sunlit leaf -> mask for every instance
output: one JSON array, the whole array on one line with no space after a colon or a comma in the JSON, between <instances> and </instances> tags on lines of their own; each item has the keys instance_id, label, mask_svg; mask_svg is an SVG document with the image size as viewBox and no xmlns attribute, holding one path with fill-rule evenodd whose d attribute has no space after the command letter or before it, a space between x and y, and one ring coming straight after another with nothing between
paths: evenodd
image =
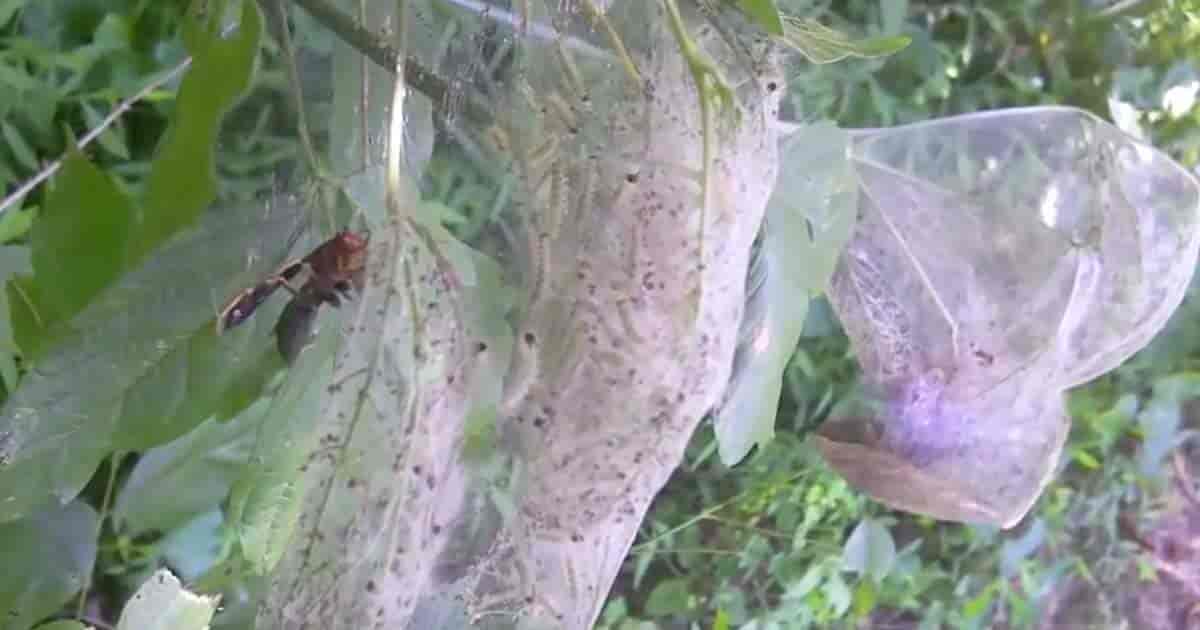
<instances>
[{"instance_id":1,"label":"sunlit leaf","mask_svg":"<svg viewBox=\"0 0 1200 630\"><path fill-rule=\"evenodd\" d=\"M161 569L143 583L126 604L116 626L116 630L207 630L219 603L219 598L194 594L185 589L174 575L166 569Z\"/></svg>"}]
</instances>

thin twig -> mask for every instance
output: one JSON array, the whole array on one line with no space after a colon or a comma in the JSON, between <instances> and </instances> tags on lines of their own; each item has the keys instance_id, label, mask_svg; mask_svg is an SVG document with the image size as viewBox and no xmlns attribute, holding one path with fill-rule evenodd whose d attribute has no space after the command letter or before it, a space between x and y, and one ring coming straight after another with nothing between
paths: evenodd
<instances>
[{"instance_id":1,"label":"thin twig","mask_svg":"<svg viewBox=\"0 0 1200 630\"><path fill-rule=\"evenodd\" d=\"M191 64L193 58L189 56L165 74L149 83L135 94L122 100L100 123L81 138L77 146L81 150L93 141L136 103L147 97L150 93L173 79ZM33 190L37 186L55 174L62 164L66 157L60 157L15 190L0 203L0 216L10 206Z\"/></svg>"},{"instance_id":2,"label":"thin twig","mask_svg":"<svg viewBox=\"0 0 1200 630\"><path fill-rule=\"evenodd\" d=\"M115 452L110 455L109 466L109 474L101 504L99 517L96 526L95 539L99 540L103 532L103 525L105 520L109 515L113 491L115 487L118 470L124 454L120 452ZM92 581L91 573L84 576L84 583L79 596L76 613L76 618L83 618Z\"/></svg>"}]
</instances>

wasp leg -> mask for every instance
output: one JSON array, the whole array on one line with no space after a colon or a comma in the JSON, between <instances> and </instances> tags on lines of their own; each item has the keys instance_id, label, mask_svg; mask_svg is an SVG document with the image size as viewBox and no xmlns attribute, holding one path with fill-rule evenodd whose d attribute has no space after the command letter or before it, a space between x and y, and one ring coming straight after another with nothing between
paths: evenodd
<instances>
[{"instance_id":1,"label":"wasp leg","mask_svg":"<svg viewBox=\"0 0 1200 630\"><path fill-rule=\"evenodd\" d=\"M271 296L281 284L272 278L242 291L228 302L219 313L216 320L216 331L218 335L229 329L238 326L250 317L264 301Z\"/></svg>"},{"instance_id":2,"label":"wasp leg","mask_svg":"<svg viewBox=\"0 0 1200 630\"><path fill-rule=\"evenodd\" d=\"M314 272L311 264L305 261L295 261L283 267L266 281L271 282L286 289L295 297L299 297L301 293L301 289L292 285L291 280L304 269L308 270L310 275Z\"/></svg>"}]
</instances>

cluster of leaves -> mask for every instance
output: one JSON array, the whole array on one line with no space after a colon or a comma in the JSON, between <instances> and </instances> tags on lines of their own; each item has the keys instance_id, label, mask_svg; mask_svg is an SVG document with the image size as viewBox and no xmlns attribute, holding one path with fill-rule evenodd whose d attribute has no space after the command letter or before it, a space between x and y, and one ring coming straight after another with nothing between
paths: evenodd
<instances>
[{"instance_id":1,"label":"cluster of leaves","mask_svg":"<svg viewBox=\"0 0 1200 630\"><path fill-rule=\"evenodd\" d=\"M1 443L0 491L5 497L0 523L7 565L0 592L5 628L26 628L45 617L62 615L68 598L78 598L81 613L129 597L163 558L161 551L131 538L170 516L136 512L123 494L115 502L126 510L121 519L107 519L118 485L136 496L141 485L122 483L132 461L122 455L168 442L209 418L232 416L255 400L278 361L260 340L218 341L211 331L215 303L238 275L256 274L280 258L299 222L294 208L264 219L262 204L248 212L234 203L260 192L271 183L255 174L270 172L295 151L296 142L272 135L266 115L246 122L235 107L253 81L264 26L254 2L194 3L186 13L174 3L57 1L0 3L0 25L8 36L0 42L0 77L14 88L3 119L6 141L0 165L8 192L45 162L65 156L51 184L26 197L24 209L5 209L0 278L5 284L0 312ZM211 617L216 601L190 598L164 575L143 587L156 595L137 598L122 618L122 627L166 627L205 609ZM95 127L115 104L158 80L187 59L187 71L176 85L153 91L99 137L90 158L75 148L78 133ZM216 149L223 124L241 139ZM249 98L271 99L270 74L255 83L268 89ZM88 602L78 594L112 590Z\"/></svg>"},{"instance_id":2,"label":"cluster of leaves","mask_svg":"<svg viewBox=\"0 0 1200 630\"><path fill-rule=\"evenodd\" d=\"M1048 613L1047 603L1074 583L1090 584L1091 596L1076 606L1086 614L1073 621L1093 628L1118 626L1119 599L1131 566L1140 566L1135 549L1118 534L1117 519L1125 513L1151 523L1165 484L1163 461L1190 433L1182 403L1196 396L1194 371L1200 335L1195 301L1188 300L1156 342L1118 371L1070 394L1073 429L1062 468L1033 513L1014 530L944 524L892 512L858 495L819 463L803 439L849 388L855 371L843 336L816 308L786 376L775 441L732 470L717 463L712 432L701 432L693 441L687 461L657 500L604 614L604 627L624 630L659 627L767 628L818 627L855 623L862 627L1036 627ZM849 60L835 65L801 64L791 72L787 99L793 116L807 121L827 117L849 127L894 125L992 108L1050 104L1075 105L1109 117L1190 165L1197 161L1196 49L1198 2L1126 3L1111 11L1101 4L1039 1L917 3L849 0L827 4L821 22L876 37L908 35L914 43L887 58ZM779 1L784 10L811 10L809 3Z\"/></svg>"},{"instance_id":3,"label":"cluster of leaves","mask_svg":"<svg viewBox=\"0 0 1200 630\"><path fill-rule=\"evenodd\" d=\"M260 43L241 41L237 59L206 75L196 39L216 41L216 24L181 14L177 3L0 0L0 93L13 96L0 102L0 181L10 188L71 147L73 133L92 128L121 100L188 54L197 55L186 84L154 92L99 138L89 161L74 153L48 193L30 194L22 211L0 214L0 274L19 319L0 307L0 375L5 399L30 384L15 356L78 355L79 314L90 308L89 328L106 312L123 327L109 344L172 343L147 366L128 354L129 366L102 367L111 382L78 390L104 398L80 402L103 411L116 399L128 413L64 433L88 441L80 476L53 488L57 463L35 462L39 474L20 476L21 497L69 494L85 484L84 499L58 509L18 503L34 515L0 524L5 549L24 553L5 562L9 579L0 580L0 610L20 610L19 626L53 614L91 575L123 598L165 561L183 575L198 575L218 538L219 511L197 512L224 497L246 456L252 423L208 423L142 461L131 476L127 466L96 464L111 451L144 450L190 430L207 417L260 412L250 405L264 383L243 376L266 371L258 356L242 355L238 369L228 369L229 347L216 353L209 329L212 284L194 287L186 307L168 281L135 275L150 268L171 276L196 261L156 255L215 198L245 199L269 187L275 165L298 154L293 128L272 116L283 75L263 68L246 97L250 60ZM1163 460L1181 434L1180 401L1196 395L1192 361L1200 342L1193 305L1185 307L1164 338L1125 368L1073 396L1075 423L1066 470L1027 523L1011 534L888 513L826 470L803 438L853 385L854 362L827 309L811 308L806 335L787 372L776 439L733 470L720 465L711 429L697 434L683 466L656 503L601 620L604 627L795 627L836 625L851 620L940 627L1027 626L1037 621L1043 596L1073 574L1113 584L1129 554L1114 534L1117 515L1151 502ZM860 59L834 66L802 65L791 78L788 101L801 118L829 117L846 126L895 124L993 107L1046 103L1075 104L1105 114L1114 93L1134 111L1129 122L1186 162L1196 159L1196 108L1180 110L1162 96L1193 81L1196 28L1180 17L1200 10L1195 1L1159 3L1137 15L1048 0L924 5L854 0L813 7L797 0L725 0L778 37L804 39L799 51L816 62L847 54ZM434 193L458 217L460 235L479 235L505 196L441 154L426 175ZM201 243L217 257L246 250L235 225ZM116 484L116 518L97 540L98 507ZM870 46L856 49L818 26L868 32ZM226 114L236 97L257 99L256 116L246 121ZM216 120L223 116L233 133L212 154ZM234 253L237 269L213 269L211 278L247 277ZM877 58L906 36L914 43L896 56ZM805 23L781 18L778 10L820 19ZM205 389L186 385L194 372L210 379ZM177 486L190 491L167 497L154 494ZM97 378L78 369L72 384ZM178 127L195 133L169 132L169 112ZM1112 617L1111 601L1096 614ZM32 211L43 214L30 233Z\"/></svg>"}]
</instances>

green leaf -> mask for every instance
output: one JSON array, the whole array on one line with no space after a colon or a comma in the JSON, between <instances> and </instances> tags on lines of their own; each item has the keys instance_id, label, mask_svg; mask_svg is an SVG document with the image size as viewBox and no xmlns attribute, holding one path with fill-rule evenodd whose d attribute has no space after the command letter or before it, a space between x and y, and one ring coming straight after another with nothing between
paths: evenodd
<instances>
[{"instance_id":1,"label":"green leaf","mask_svg":"<svg viewBox=\"0 0 1200 630\"><path fill-rule=\"evenodd\" d=\"M1071 458L1082 467L1088 470L1098 470L1102 464L1090 453L1085 448L1070 448Z\"/></svg>"},{"instance_id":2,"label":"green leaf","mask_svg":"<svg viewBox=\"0 0 1200 630\"><path fill-rule=\"evenodd\" d=\"M31 0L0 0L0 27L6 25L18 11L22 9Z\"/></svg>"},{"instance_id":3,"label":"green leaf","mask_svg":"<svg viewBox=\"0 0 1200 630\"><path fill-rule=\"evenodd\" d=\"M175 116L158 153L147 181L143 215L131 254L133 259L139 259L180 229L190 224L215 199L216 187L214 148L220 121L225 113L249 86L261 32L261 18L255 2L243 0L241 18L237 31L227 39L214 34L193 49L194 60L180 86L175 106Z\"/></svg>"},{"instance_id":4,"label":"green leaf","mask_svg":"<svg viewBox=\"0 0 1200 630\"><path fill-rule=\"evenodd\" d=\"M0 446L0 496L13 498L0 504L0 522L19 517L54 495L65 501L76 495L110 447L145 449L182 435L218 410L227 410L227 392L246 379L267 377L262 361L277 361L269 331L283 299L270 301L252 321L219 338L214 335L213 317L226 297L278 265L296 232L299 208L275 205L267 218L262 208L246 210L231 208L208 212L200 225L179 236L102 294L53 336L61 340L41 355L0 411L0 424L10 432Z\"/></svg>"},{"instance_id":5,"label":"green leaf","mask_svg":"<svg viewBox=\"0 0 1200 630\"><path fill-rule=\"evenodd\" d=\"M841 251L854 230L858 187L847 155L849 136L828 122L804 127L782 141L779 176L768 205L762 245L752 260L747 303L732 376L725 400L715 413L715 426L721 462L732 467L756 446L772 440L782 384L783 374L801 336L811 296L825 289Z\"/></svg>"},{"instance_id":6,"label":"green leaf","mask_svg":"<svg viewBox=\"0 0 1200 630\"><path fill-rule=\"evenodd\" d=\"M908 0L888 0L890 1L880 3L881 19L882 30L886 33L899 33L903 27L905 18L909 10L909 4Z\"/></svg>"},{"instance_id":7,"label":"green leaf","mask_svg":"<svg viewBox=\"0 0 1200 630\"><path fill-rule=\"evenodd\" d=\"M4 618L3 628L27 628L57 610L82 587L92 571L97 549L96 544L98 517L94 509L82 502L73 502L65 506L54 506L31 515L27 518L0 525L0 557L4 557L4 567L0 574L0 614Z\"/></svg>"},{"instance_id":8,"label":"green leaf","mask_svg":"<svg viewBox=\"0 0 1200 630\"><path fill-rule=\"evenodd\" d=\"M877 582L881 581L889 572L896 558L896 550L895 543L887 527L873 519L863 519L856 527L847 541L843 550L843 561L845 569L870 577Z\"/></svg>"},{"instance_id":9,"label":"green leaf","mask_svg":"<svg viewBox=\"0 0 1200 630\"><path fill-rule=\"evenodd\" d=\"M196 595L184 589L178 580L167 569L160 569L140 587L126 605L117 624L117 630L207 630L219 603L219 598Z\"/></svg>"},{"instance_id":10,"label":"green leaf","mask_svg":"<svg viewBox=\"0 0 1200 630\"><path fill-rule=\"evenodd\" d=\"M853 596L853 603L854 617L861 619L865 618L874 610L878 597L878 590L873 580L861 580L855 588Z\"/></svg>"},{"instance_id":11,"label":"green leaf","mask_svg":"<svg viewBox=\"0 0 1200 630\"><path fill-rule=\"evenodd\" d=\"M834 615L839 617L845 614L852 602L852 595L840 574L834 574L829 577L824 586L823 593L828 600L830 608L834 611Z\"/></svg>"},{"instance_id":12,"label":"green leaf","mask_svg":"<svg viewBox=\"0 0 1200 630\"><path fill-rule=\"evenodd\" d=\"M110 178L98 170L80 152L72 151L67 157L41 214L30 235L36 301L33 305L42 328L49 329L74 316L103 289L111 284L124 269L126 246L135 209L133 203L120 192ZM43 344L53 339L22 340L31 345L23 347L28 355L35 358Z\"/></svg>"},{"instance_id":13,"label":"green leaf","mask_svg":"<svg viewBox=\"0 0 1200 630\"><path fill-rule=\"evenodd\" d=\"M220 504L243 471L253 445L258 424L267 405L264 401L248 407L239 417L224 422L211 419L178 439L147 451L138 461L118 495L113 512L115 527L124 534L134 536L154 530L170 531Z\"/></svg>"},{"instance_id":14,"label":"green leaf","mask_svg":"<svg viewBox=\"0 0 1200 630\"><path fill-rule=\"evenodd\" d=\"M7 146L18 163L30 171L37 171L39 167L36 153L16 127L8 121L0 121L0 130Z\"/></svg>"},{"instance_id":15,"label":"green leaf","mask_svg":"<svg viewBox=\"0 0 1200 630\"><path fill-rule=\"evenodd\" d=\"M766 30L768 34L781 37L784 33L783 23L776 5L775 0L737 0L740 9Z\"/></svg>"},{"instance_id":16,"label":"green leaf","mask_svg":"<svg viewBox=\"0 0 1200 630\"><path fill-rule=\"evenodd\" d=\"M690 579L681 577L668 579L658 583L650 594L645 605L647 614L658 617L686 613L691 609Z\"/></svg>"},{"instance_id":17,"label":"green leaf","mask_svg":"<svg viewBox=\"0 0 1200 630\"><path fill-rule=\"evenodd\" d=\"M998 582L992 582L976 596L967 601L963 606L962 615L968 620L972 620L977 618L985 612L991 604L998 586Z\"/></svg>"},{"instance_id":18,"label":"green leaf","mask_svg":"<svg viewBox=\"0 0 1200 630\"><path fill-rule=\"evenodd\" d=\"M848 57L873 58L891 55L907 47L911 42L911 38L906 36L878 37L854 41L844 34L821 24L815 20L791 17L786 17L784 25L783 42L802 54L812 63L825 64L839 61Z\"/></svg>"},{"instance_id":19,"label":"green leaf","mask_svg":"<svg viewBox=\"0 0 1200 630\"><path fill-rule=\"evenodd\" d=\"M223 531L223 514L214 501L209 510L170 530L162 538L157 546L166 564L179 573L182 579L195 587L193 581L214 566L221 546Z\"/></svg>"},{"instance_id":20,"label":"green leaf","mask_svg":"<svg viewBox=\"0 0 1200 630\"><path fill-rule=\"evenodd\" d=\"M718 609L713 621L712 630L729 630L730 626L730 618L728 613L723 609Z\"/></svg>"},{"instance_id":21,"label":"green leaf","mask_svg":"<svg viewBox=\"0 0 1200 630\"><path fill-rule=\"evenodd\" d=\"M5 288L13 340L18 348L29 348L36 345L38 340L46 333L39 312L37 290L31 273L18 273L10 277Z\"/></svg>"},{"instance_id":22,"label":"green leaf","mask_svg":"<svg viewBox=\"0 0 1200 630\"><path fill-rule=\"evenodd\" d=\"M229 520L233 525L242 553L253 575L265 575L279 562L296 523L304 492L299 470L317 446L316 441L319 437L312 428L316 420L324 387L315 387L312 383L327 383L337 335L319 335L314 345L301 353L262 419L255 423L259 428L250 462L234 486L229 500ZM327 329L329 312L325 309L318 317L327 321L321 327Z\"/></svg>"},{"instance_id":23,"label":"green leaf","mask_svg":"<svg viewBox=\"0 0 1200 630\"><path fill-rule=\"evenodd\" d=\"M21 237L28 233L38 213L38 209L34 207L30 208L20 208L15 204L7 209L0 217L0 244L4 244Z\"/></svg>"}]
</instances>

